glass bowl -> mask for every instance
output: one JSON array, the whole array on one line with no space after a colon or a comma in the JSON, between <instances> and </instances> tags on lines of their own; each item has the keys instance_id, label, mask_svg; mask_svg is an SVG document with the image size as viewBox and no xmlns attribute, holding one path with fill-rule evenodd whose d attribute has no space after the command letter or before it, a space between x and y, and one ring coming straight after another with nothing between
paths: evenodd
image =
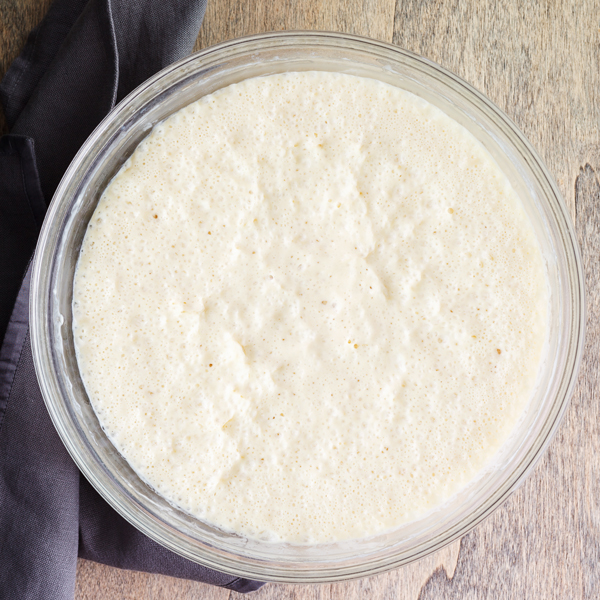
<instances>
[{"instance_id":1,"label":"glass bowl","mask_svg":"<svg viewBox=\"0 0 600 600\"><path fill-rule=\"evenodd\" d=\"M466 533L502 503L529 474L556 431L572 392L582 352L585 319L583 279L579 251L568 213L556 185L536 152L506 115L472 87L434 63L392 45L354 36L329 33L288 32L264 34L226 42L195 54L168 67L137 88L104 119L81 148L60 183L47 214L37 246L33 269L30 304L31 338L37 376L49 412L59 434L78 467L109 504L146 535L187 559L224 572L265 581L294 582L326 582L362 577L401 566L437 550ZM74 351L71 307L74 269L87 224L106 185L155 124L191 102L224 86L255 76L303 70L334 71L377 79L414 93L440 108L470 131L492 155L512 183L532 223L546 263L550 293L550 329L536 389L519 424L490 467L442 507L420 519L389 532L366 539L334 544L304 545L264 542L229 533L195 519L168 503L136 475L106 437L89 402L80 377Z\"/></svg>"}]
</instances>

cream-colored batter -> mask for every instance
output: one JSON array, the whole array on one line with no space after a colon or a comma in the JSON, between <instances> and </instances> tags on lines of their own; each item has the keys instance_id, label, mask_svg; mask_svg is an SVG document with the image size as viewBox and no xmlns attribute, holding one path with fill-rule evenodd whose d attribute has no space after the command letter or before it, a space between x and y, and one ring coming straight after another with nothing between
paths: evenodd
<instances>
[{"instance_id":1,"label":"cream-colored batter","mask_svg":"<svg viewBox=\"0 0 600 600\"><path fill-rule=\"evenodd\" d=\"M287 74L247 80L200 99L155 127L107 188L89 224L74 280L74 330L78 361L91 402L110 439L142 478L174 504L208 522L249 536L300 542L321 542L363 537L396 527L440 505L473 479L490 461L514 428L533 391L546 333L548 295L542 256L531 226L509 182L480 144L461 126L426 101L386 84L341 74L316 72Z\"/></svg>"}]
</instances>

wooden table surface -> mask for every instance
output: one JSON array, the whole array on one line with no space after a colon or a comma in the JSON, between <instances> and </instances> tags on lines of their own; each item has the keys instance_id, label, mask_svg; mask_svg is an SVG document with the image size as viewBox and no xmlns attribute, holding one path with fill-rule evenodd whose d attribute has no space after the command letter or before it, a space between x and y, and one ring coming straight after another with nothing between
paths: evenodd
<instances>
[{"instance_id":1,"label":"wooden table surface","mask_svg":"<svg viewBox=\"0 0 600 600\"><path fill-rule=\"evenodd\" d=\"M600 414L598 396L600 332L600 0L253 0L211 0L197 44L198 49L235 37L272 30L299 29L340 31L363 35L390 42L434 60L460 76L487 95L514 120L537 149L555 177L573 217L582 249L588 296L588 325L585 355L574 397L556 438L531 477L494 515L460 540L440 552L402 569L354 582L316 586L268 585L251 596L253 600L403 599L409 600L592 599L600 598ZM81 560L78 567L76 600L173 599L220 600L243 598L239 594L201 584L160 576L122 571ZM0 76L22 47L27 33L44 15L51 0L0 0Z\"/></svg>"}]
</instances>

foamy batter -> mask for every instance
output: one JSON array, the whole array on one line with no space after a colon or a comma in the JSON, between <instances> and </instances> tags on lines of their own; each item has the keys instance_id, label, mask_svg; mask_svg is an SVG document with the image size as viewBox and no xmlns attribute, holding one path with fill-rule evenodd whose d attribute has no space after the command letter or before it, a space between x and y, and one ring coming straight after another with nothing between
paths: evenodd
<instances>
[{"instance_id":1,"label":"foamy batter","mask_svg":"<svg viewBox=\"0 0 600 600\"><path fill-rule=\"evenodd\" d=\"M135 470L162 495L189 513L223 528L251 536L299 542L320 542L365 537L413 520L449 499L487 465L513 429L533 391L546 333L548 294L542 257L531 226L506 177L472 135L434 106L393 86L347 75L312 71L250 79L200 99L156 126L107 188L91 220L81 251L74 286L74 333L79 366L94 409L111 440Z\"/></svg>"}]
</instances>

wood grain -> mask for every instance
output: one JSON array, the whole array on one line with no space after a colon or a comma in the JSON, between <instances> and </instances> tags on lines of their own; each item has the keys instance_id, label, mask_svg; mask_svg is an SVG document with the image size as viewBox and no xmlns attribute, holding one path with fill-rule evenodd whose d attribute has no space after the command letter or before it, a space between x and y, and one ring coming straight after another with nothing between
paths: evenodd
<instances>
[{"instance_id":1,"label":"wood grain","mask_svg":"<svg viewBox=\"0 0 600 600\"><path fill-rule=\"evenodd\" d=\"M575 394L560 431L531 478L489 519L458 542L436 554L400 570L355 582L318 586L268 585L251 596L255 600L324 600L337 599L410 600L595 599L600 597L600 405L598 396L600 343L600 32L600 0L262 0L211 0L196 48L244 35L283 29L317 29L350 32L389 41L430 58L463 77L509 114L537 149L556 178L572 214L583 253L588 299L588 328L585 356ZM154 575L125 572L80 560L76 593L77 600L160 599L234 600L243 596L200 584ZM24 42L27 32L43 15L50 0L0 0L0 74L5 70Z\"/></svg>"},{"instance_id":2,"label":"wood grain","mask_svg":"<svg viewBox=\"0 0 600 600\"><path fill-rule=\"evenodd\" d=\"M53 0L0 0L0 80L11 63L21 50L31 29L36 26L46 13ZM7 128L2 110L0 108L0 136L7 132Z\"/></svg>"}]
</instances>

